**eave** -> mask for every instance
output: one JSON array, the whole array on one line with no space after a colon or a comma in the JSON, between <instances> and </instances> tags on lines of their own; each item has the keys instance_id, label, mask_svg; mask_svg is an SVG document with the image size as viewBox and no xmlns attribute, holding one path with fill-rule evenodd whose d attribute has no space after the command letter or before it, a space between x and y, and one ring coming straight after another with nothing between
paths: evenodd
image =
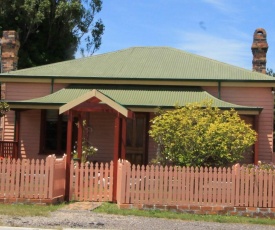
<instances>
[{"instance_id":1,"label":"eave","mask_svg":"<svg viewBox=\"0 0 275 230\"><path fill-rule=\"evenodd\" d=\"M64 84L102 84L125 85L149 85L172 86L215 86L226 87L275 87L275 80L238 80L210 79L174 79L166 78L168 79L138 78L127 78L129 79L121 78L107 78L85 77L75 77L53 76L19 76L5 75L1 74L0 77L0 82L5 83L33 83Z\"/></svg>"},{"instance_id":2,"label":"eave","mask_svg":"<svg viewBox=\"0 0 275 230\"><path fill-rule=\"evenodd\" d=\"M166 109L172 109L176 107L174 105L183 106L189 103L207 100L213 101L213 106L218 107L221 109L229 109L233 108L241 114L253 115L260 114L263 108L257 107L253 107L238 105L226 102L214 97L201 88L188 86L183 87L179 86L167 86L160 88L157 86L127 86L86 85L71 85L54 93L38 98L22 101L7 101L10 105L11 109L58 109L61 114L69 110L93 111L100 109L103 111L109 108L114 110L127 117L131 117L133 112L156 112L159 108Z\"/></svg>"}]
</instances>

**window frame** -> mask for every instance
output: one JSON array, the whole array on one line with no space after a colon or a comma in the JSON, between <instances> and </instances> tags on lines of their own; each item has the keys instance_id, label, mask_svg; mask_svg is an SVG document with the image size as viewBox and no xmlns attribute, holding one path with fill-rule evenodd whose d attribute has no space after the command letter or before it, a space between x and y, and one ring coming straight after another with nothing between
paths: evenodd
<instances>
[{"instance_id":1,"label":"window frame","mask_svg":"<svg viewBox=\"0 0 275 230\"><path fill-rule=\"evenodd\" d=\"M58 113L57 126L57 137L56 142L57 149L53 150L49 149L47 149L46 142L46 134L47 116L47 110L45 109L46 110L41 110L41 114L40 133L40 141L39 154L44 155L52 154L61 155L65 153L66 151L66 149L62 149L62 143L61 137L62 139L62 125L64 117L65 116L61 114L60 116ZM66 128L67 130L67 126L66 124ZM59 141L57 140L61 140L61 141Z\"/></svg>"}]
</instances>

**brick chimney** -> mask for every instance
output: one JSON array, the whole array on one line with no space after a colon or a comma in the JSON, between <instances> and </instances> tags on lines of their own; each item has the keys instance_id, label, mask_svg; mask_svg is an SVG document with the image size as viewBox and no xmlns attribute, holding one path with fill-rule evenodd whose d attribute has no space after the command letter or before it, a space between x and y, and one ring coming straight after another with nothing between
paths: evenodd
<instances>
[{"instance_id":1,"label":"brick chimney","mask_svg":"<svg viewBox=\"0 0 275 230\"><path fill-rule=\"evenodd\" d=\"M1 65L1 73L3 73L15 70L17 69L18 58L17 54L20 46L18 33L14 31L3 31L3 36L1 40L0 41L1 61L0 59Z\"/></svg>"},{"instance_id":2,"label":"brick chimney","mask_svg":"<svg viewBox=\"0 0 275 230\"><path fill-rule=\"evenodd\" d=\"M14 31L3 31L3 36L0 40L0 73L3 73L15 70L17 69L18 58L17 54L20 46L18 33ZM0 99L5 99L6 86L5 84L1 84L0 89Z\"/></svg>"},{"instance_id":3,"label":"brick chimney","mask_svg":"<svg viewBox=\"0 0 275 230\"><path fill-rule=\"evenodd\" d=\"M253 55L253 59L252 63L253 67L253 71L254 71L266 74L266 55L268 48L268 46L266 38L266 32L263 28L259 28L255 30L253 40L252 47L251 47Z\"/></svg>"}]
</instances>

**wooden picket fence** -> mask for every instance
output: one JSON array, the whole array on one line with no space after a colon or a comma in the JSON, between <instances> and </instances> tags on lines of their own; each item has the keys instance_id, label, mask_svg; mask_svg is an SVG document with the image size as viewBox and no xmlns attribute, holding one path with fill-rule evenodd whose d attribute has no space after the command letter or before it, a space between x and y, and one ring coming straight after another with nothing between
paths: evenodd
<instances>
[{"instance_id":1,"label":"wooden picket fence","mask_svg":"<svg viewBox=\"0 0 275 230\"><path fill-rule=\"evenodd\" d=\"M71 161L70 170L70 200L83 201L113 201L113 191L119 204L168 205L174 206L179 205L220 206L242 207L275 208L275 171L269 170L250 169L236 165L231 168L214 168L172 167L166 167L150 165L146 166L139 166L131 165L128 161L120 160L117 166L117 183L114 187L114 162L102 164L94 163L79 164ZM8 158L0 159L0 199L26 199L30 200L45 199L51 200L65 196L66 168L66 155L61 159L57 159L54 155L48 157L44 160L12 160ZM112 190L116 187L115 191Z\"/></svg>"},{"instance_id":2,"label":"wooden picket fence","mask_svg":"<svg viewBox=\"0 0 275 230\"><path fill-rule=\"evenodd\" d=\"M75 162L71 162L70 177L70 200L85 201L112 201L113 195L113 162L102 164L104 163L98 164L88 163L84 164L82 163L80 164Z\"/></svg>"},{"instance_id":3,"label":"wooden picket fence","mask_svg":"<svg viewBox=\"0 0 275 230\"><path fill-rule=\"evenodd\" d=\"M58 160L54 155L52 155L43 160L16 159L4 158L0 160L0 198L11 199L15 199L19 198L26 199L53 199L57 197L63 197L65 189L65 182L66 156Z\"/></svg>"},{"instance_id":4,"label":"wooden picket fence","mask_svg":"<svg viewBox=\"0 0 275 230\"><path fill-rule=\"evenodd\" d=\"M117 200L119 204L171 205L200 205L211 206L216 205L250 207L275 207L275 171L267 170L250 169L236 165L231 168L207 168L179 167L145 166L147 167L131 165L126 161L119 161L118 166Z\"/></svg>"}]
</instances>

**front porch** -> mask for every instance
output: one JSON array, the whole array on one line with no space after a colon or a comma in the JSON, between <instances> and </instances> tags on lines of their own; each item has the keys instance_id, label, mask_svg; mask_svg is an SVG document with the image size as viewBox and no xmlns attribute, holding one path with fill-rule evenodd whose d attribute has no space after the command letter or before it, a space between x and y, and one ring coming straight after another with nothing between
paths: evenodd
<instances>
[{"instance_id":1,"label":"front porch","mask_svg":"<svg viewBox=\"0 0 275 230\"><path fill-rule=\"evenodd\" d=\"M73 152L75 143L82 143L86 124L90 130L88 137L90 144L99 149L97 155L90 160L94 162L106 163L112 161L114 162L112 169L114 189L112 189L112 199L116 200L117 163L119 158L124 159L128 159L132 162L138 164L148 164L148 139L149 113L134 113L122 106L116 103L95 90L91 90L74 100L62 105L59 104L55 106L44 105L37 108L24 109L16 108L12 108L15 112L14 137L14 141L3 141L3 146L0 150L3 157L10 156L10 158L19 159L31 158L38 159L45 159L47 155L52 154L59 156L66 153L66 188L65 199L69 200L71 173L72 152ZM38 153L33 157L26 151L34 140ZM78 159L82 159L82 144L77 144ZM40 136L32 134L39 129Z\"/></svg>"}]
</instances>

